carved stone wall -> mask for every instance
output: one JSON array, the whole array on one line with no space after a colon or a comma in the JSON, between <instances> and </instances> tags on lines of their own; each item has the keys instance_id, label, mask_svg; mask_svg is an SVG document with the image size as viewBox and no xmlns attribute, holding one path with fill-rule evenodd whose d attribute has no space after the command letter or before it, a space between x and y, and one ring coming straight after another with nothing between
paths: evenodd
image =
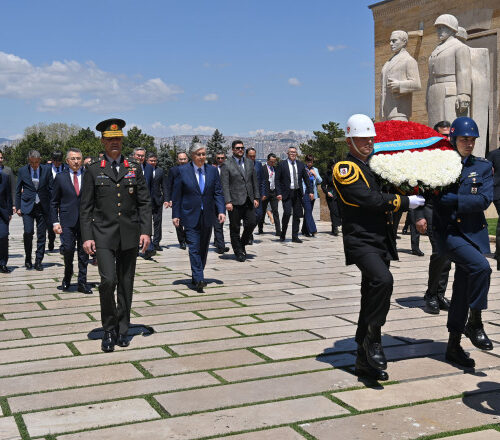
<instances>
[{"instance_id":1,"label":"carved stone wall","mask_svg":"<svg viewBox=\"0 0 500 440\"><path fill-rule=\"evenodd\" d=\"M499 96L500 72L500 0L387 0L370 6L374 18L375 40L375 108L379 109L381 92L380 75L383 65L391 55L389 44L391 32L397 29L404 30L410 34L407 50L418 62L422 85L422 89L413 94L413 111L411 120L427 125L426 97L425 96L428 78L428 59L438 42L434 24L437 17L442 14L448 13L457 17L460 26L464 27L470 36L466 44L472 47L487 47L490 51L491 81L491 93L489 105L490 112L489 119L489 150L495 149L500 146L499 140L500 102ZM485 132L480 136L486 136Z\"/></svg>"}]
</instances>

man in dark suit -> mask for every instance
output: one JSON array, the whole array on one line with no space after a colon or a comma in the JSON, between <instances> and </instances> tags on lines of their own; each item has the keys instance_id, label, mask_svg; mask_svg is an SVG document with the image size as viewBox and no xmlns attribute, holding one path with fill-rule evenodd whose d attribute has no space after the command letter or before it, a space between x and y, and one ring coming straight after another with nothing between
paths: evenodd
<instances>
[{"instance_id":1,"label":"man in dark suit","mask_svg":"<svg viewBox=\"0 0 500 440\"><path fill-rule=\"evenodd\" d=\"M146 150L142 147L136 147L133 151L132 159L136 161L141 166L146 183L151 197L152 193L153 167L146 162ZM156 252L151 241L149 246L146 250L143 255L144 259L149 259L156 254Z\"/></svg>"},{"instance_id":2,"label":"man in dark suit","mask_svg":"<svg viewBox=\"0 0 500 440\"><path fill-rule=\"evenodd\" d=\"M87 294L91 294L92 290L87 283L87 268L89 257L83 249L82 244L79 216L81 195L81 186L84 170L82 167L83 160L81 150L74 148L70 148L67 153L66 158L69 168L64 171L57 174L54 181L51 202L51 215L53 224L52 226L54 233L61 235L61 252L64 257L64 263L65 269L62 284L62 290L65 291L69 290L72 274L73 276L73 260L76 246L78 257L78 291Z\"/></svg>"},{"instance_id":3,"label":"man in dark suit","mask_svg":"<svg viewBox=\"0 0 500 440\"><path fill-rule=\"evenodd\" d=\"M184 152L179 152L177 155L177 166L170 168L167 178L166 191L166 195L165 195L167 202L163 205L167 208L172 206L172 194L174 182L178 172L178 167L182 165L187 164L189 160L187 154ZM184 228L181 220L178 226L176 226L176 232L179 244L181 249L186 250L186 236Z\"/></svg>"},{"instance_id":4,"label":"man in dark suit","mask_svg":"<svg viewBox=\"0 0 500 440\"><path fill-rule=\"evenodd\" d=\"M112 352L116 344L123 348L131 343L127 336L129 326L137 252L137 246L141 247L143 252L148 248L150 241L152 217L150 195L140 164L128 160L121 154L123 134L122 129L125 125L125 121L118 119L108 119L98 124L95 129L102 133L101 141L106 149L104 158L89 164L83 178L80 212L80 222L83 248L88 255L96 253L101 281L99 287L102 325L104 330L101 348L105 352ZM117 305L115 301L115 287L117 294Z\"/></svg>"},{"instance_id":5,"label":"man in dark suit","mask_svg":"<svg viewBox=\"0 0 500 440\"><path fill-rule=\"evenodd\" d=\"M41 160L40 153L35 150L29 151L28 160L29 164L20 168L18 174L16 189L16 204L17 214L23 217L24 232L23 237L25 253L25 267L32 270L32 243L34 232L34 225L36 220L37 232L37 245L34 268L39 271L43 271L42 262L45 250L46 234L47 225L50 225L50 198L53 180L51 170L48 166L40 165Z\"/></svg>"},{"instance_id":6,"label":"man in dark suit","mask_svg":"<svg viewBox=\"0 0 500 440\"><path fill-rule=\"evenodd\" d=\"M229 247L225 246L225 241L223 229L224 223L221 223L217 220L214 225L214 245L218 254L223 254L229 251ZM217 170L220 178L222 169L225 165L226 155L224 151L220 151L216 153L215 160L215 166ZM224 212L225 215L225 209Z\"/></svg>"},{"instance_id":7,"label":"man in dark suit","mask_svg":"<svg viewBox=\"0 0 500 440\"><path fill-rule=\"evenodd\" d=\"M0 172L0 273L9 273L12 271L7 267L8 255L9 233L9 223L12 217L13 210L11 176L2 169Z\"/></svg>"},{"instance_id":8,"label":"man in dark suit","mask_svg":"<svg viewBox=\"0 0 500 440\"><path fill-rule=\"evenodd\" d=\"M189 254L192 273L192 282L198 293L203 293L203 288L206 284L203 273L206 263L212 228L215 222L223 223L225 219L225 208L220 179L217 170L212 166L205 164L206 156L206 147L200 143L191 144L189 151L192 162L179 167L177 177L174 182L172 200L173 204L172 209L173 224L177 227L182 219L185 228L187 241L189 248Z\"/></svg>"},{"instance_id":9,"label":"man in dark suit","mask_svg":"<svg viewBox=\"0 0 500 440\"><path fill-rule=\"evenodd\" d=\"M223 192L227 210L229 214L231 243L237 260L243 263L246 259L246 254L245 247L248 243L256 225L255 210L259 205L260 195L257 177L253 161L244 157L244 149L243 142L239 140L235 140L232 144L232 158L228 159L222 169L221 176ZM244 229L240 238L240 229L242 219L244 222Z\"/></svg>"},{"instance_id":10,"label":"man in dark suit","mask_svg":"<svg viewBox=\"0 0 500 440\"><path fill-rule=\"evenodd\" d=\"M292 241L298 243L302 243L302 241L298 236L300 223L300 219L303 215L302 201L303 193L302 180L305 184L306 190L311 200L315 199L310 180L304 163L297 160L297 151L295 147L288 147L288 159L281 161L276 171L276 189L277 199L282 201L283 205L282 230L281 229L280 241L285 241L286 234L289 220L293 211L292 234Z\"/></svg>"},{"instance_id":11,"label":"man in dark suit","mask_svg":"<svg viewBox=\"0 0 500 440\"><path fill-rule=\"evenodd\" d=\"M341 226L341 218L339 205L338 194L333 183L333 168L336 164L335 160L329 160L326 172L321 184L321 187L326 197L326 201L329 209L330 216L332 229L331 234L335 236L339 235L338 227Z\"/></svg>"},{"instance_id":12,"label":"man in dark suit","mask_svg":"<svg viewBox=\"0 0 500 440\"><path fill-rule=\"evenodd\" d=\"M276 176L276 166L277 158L274 153L270 153L267 157L267 163L262 166L263 183L265 187L265 190L261 198L262 200L262 209L261 216L258 220L259 234L263 232L264 221L268 205L270 204L274 222L277 237L281 235L281 230L278 206L278 200L276 194L275 178Z\"/></svg>"},{"instance_id":13,"label":"man in dark suit","mask_svg":"<svg viewBox=\"0 0 500 440\"><path fill-rule=\"evenodd\" d=\"M167 201L165 196L166 192L166 177L162 168L158 166L158 156L154 153L149 153L148 156L147 163L153 168L151 192L153 223L153 233L152 246L155 251L160 251L161 249L160 243L162 236L162 216L164 204Z\"/></svg>"},{"instance_id":14,"label":"man in dark suit","mask_svg":"<svg viewBox=\"0 0 500 440\"><path fill-rule=\"evenodd\" d=\"M250 147L246 149L245 156L249 159L253 161L257 177L259 191L261 199L266 196L264 180L262 166L259 162L256 162L256 151L254 147ZM262 215L262 203L263 202L259 201L259 206L255 210L256 220L258 224L258 222ZM253 240L254 238L252 233L249 241L249 245L253 245ZM258 234L262 233L263 231L259 229Z\"/></svg>"},{"instance_id":15,"label":"man in dark suit","mask_svg":"<svg viewBox=\"0 0 500 440\"><path fill-rule=\"evenodd\" d=\"M12 204L16 203L15 202L16 186L16 178L12 170L9 166L4 165L4 161L3 154L0 150L0 174L4 174L9 176L9 179L11 187L11 196ZM13 206L12 213L13 215L15 212L15 206Z\"/></svg>"},{"instance_id":16,"label":"man in dark suit","mask_svg":"<svg viewBox=\"0 0 500 440\"><path fill-rule=\"evenodd\" d=\"M52 153L51 158L51 164L47 163L51 168L53 182L58 174L68 169L67 164L63 163L63 155L62 151L57 150ZM48 251L53 251L56 237L55 233L49 223L47 225L48 247Z\"/></svg>"}]
</instances>

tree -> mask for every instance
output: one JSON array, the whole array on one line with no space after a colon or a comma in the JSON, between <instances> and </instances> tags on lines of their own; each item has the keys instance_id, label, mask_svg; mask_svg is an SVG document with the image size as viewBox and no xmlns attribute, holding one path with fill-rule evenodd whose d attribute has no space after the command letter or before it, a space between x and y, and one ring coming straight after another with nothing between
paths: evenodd
<instances>
[{"instance_id":1,"label":"tree","mask_svg":"<svg viewBox=\"0 0 500 440\"><path fill-rule=\"evenodd\" d=\"M16 147L5 150L5 160L16 174L19 168L27 163L28 153L32 150L36 150L41 154L42 163L50 159L53 149L52 145L43 133L33 133L26 136Z\"/></svg>"},{"instance_id":2,"label":"tree","mask_svg":"<svg viewBox=\"0 0 500 440\"><path fill-rule=\"evenodd\" d=\"M301 144L300 149L303 155L312 154L315 159L315 165L322 175L326 172L328 162L332 159L336 161L344 159L347 153L348 149L347 143L345 141L345 133L343 129L341 129L338 123L330 121L326 124L322 124L323 131L315 131L313 132L315 139L308 140L306 144Z\"/></svg>"},{"instance_id":3,"label":"tree","mask_svg":"<svg viewBox=\"0 0 500 440\"><path fill-rule=\"evenodd\" d=\"M89 156L97 158L100 151L104 150L104 146L102 144L100 140L95 134L89 127L85 129L82 128L78 133L73 136L69 138L65 145L66 152L70 148L79 148L82 152L83 157Z\"/></svg>"},{"instance_id":4,"label":"tree","mask_svg":"<svg viewBox=\"0 0 500 440\"><path fill-rule=\"evenodd\" d=\"M62 147L69 139L80 131L81 127L75 124L57 123L52 123L48 124L44 123L38 123L24 129L24 136L27 137L32 134L43 134L49 143L53 144L54 149L61 149Z\"/></svg>"},{"instance_id":5,"label":"tree","mask_svg":"<svg viewBox=\"0 0 500 440\"><path fill-rule=\"evenodd\" d=\"M126 156L131 154L134 148L141 147L145 149L147 153L152 152L157 153L157 150L154 144L154 137L142 132L142 130L135 126L128 130L127 135L123 140L123 154Z\"/></svg>"},{"instance_id":6,"label":"tree","mask_svg":"<svg viewBox=\"0 0 500 440\"><path fill-rule=\"evenodd\" d=\"M228 147L224 145L226 141L221 132L217 129L216 129L207 144L207 160L211 162L215 161L215 156L218 151L224 151L226 154Z\"/></svg>"}]
</instances>

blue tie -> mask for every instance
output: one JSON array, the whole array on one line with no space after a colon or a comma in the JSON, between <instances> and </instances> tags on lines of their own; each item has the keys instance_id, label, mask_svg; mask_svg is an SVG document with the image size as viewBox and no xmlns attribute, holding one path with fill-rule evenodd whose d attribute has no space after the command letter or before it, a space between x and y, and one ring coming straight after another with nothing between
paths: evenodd
<instances>
[{"instance_id":1,"label":"blue tie","mask_svg":"<svg viewBox=\"0 0 500 440\"><path fill-rule=\"evenodd\" d=\"M205 181L203 173L201 168L198 168L199 178L199 184L200 192L203 194L204 189L205 185Z\"/></svg>"},{"instance_id":2,"label":"blue tie","mask_svg":"<svg viewBox=\"0 0 500 440\"><path fill-rule=\"evenodd\" d=\"M37 170L33 170L33 178L36 179L38 178L38 175Z\"/></svg>"}]
</instances>

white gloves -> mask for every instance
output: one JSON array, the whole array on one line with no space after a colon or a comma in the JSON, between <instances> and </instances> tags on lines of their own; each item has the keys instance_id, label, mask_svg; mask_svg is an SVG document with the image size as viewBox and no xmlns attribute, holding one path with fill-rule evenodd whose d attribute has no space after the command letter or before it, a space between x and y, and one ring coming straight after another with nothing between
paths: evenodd
<instances>
[{"instance_id":1,"label":"white gloves","mask_svg":"<svg viewBox=\"0 0 500 440\"><path fill-rule=\"evenodd\" d=\"M425 199L423 196L417 195L412 195L408 197L409 199L409 209L414 209L425 205Z\"/></svg>"}]
</instances>

